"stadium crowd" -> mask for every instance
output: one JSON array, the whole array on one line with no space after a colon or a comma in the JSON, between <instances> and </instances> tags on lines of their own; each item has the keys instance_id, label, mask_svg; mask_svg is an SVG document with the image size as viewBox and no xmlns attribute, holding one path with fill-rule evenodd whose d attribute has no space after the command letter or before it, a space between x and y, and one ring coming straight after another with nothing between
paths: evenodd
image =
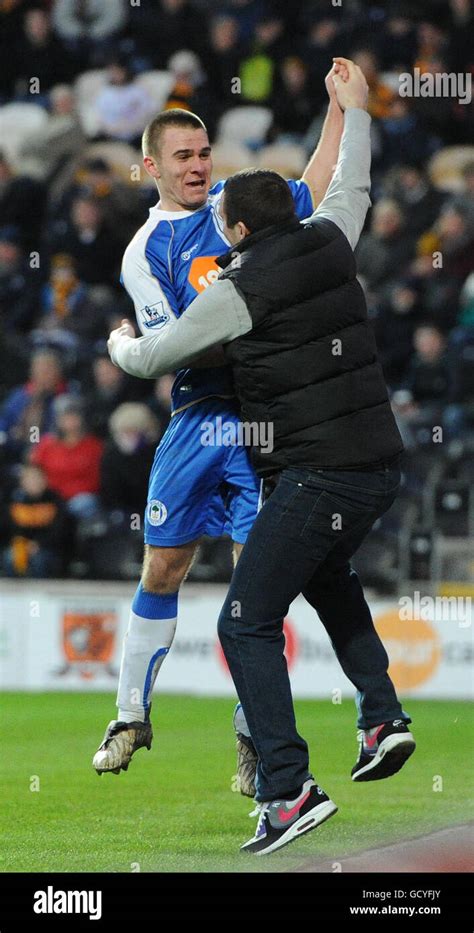
<instances>
[{"instance_id":1,"label":"stadium crowd","mask_svg":"<svg viewBox=\"0 0 474 933\"><path fill-rule=\"evenodd\" d=\"M324 0L140 0L49 0L0 0L0 345L2 364L0 392L0 574L10 576L136 576L141 547L140 517L146 501L147 480L156 445L169 421L170 376L153 383L129 378L113 366L106 351L107 334L134 310L119 281L123 250L156 201L156 190L140 168L140 135L147 121L159 110L178 106L197 112L206 123L215 151L215 179L255 163L278 169L287 177L299 177L317 140L326 109L324 80L335 54L354 58L368 79L372 120L373 204L356 254L392 402L407 449L404 494L379 531L389 550L408 514L413 525L424 524L422 494L436 482L472 483L474 468L474 147L474 106L454 96L403 97L398 93L400 72L473 74L472 1L390 2L346 0L341 7ZM195 571L198 579L226 578L229 562L210 542L208 558ZM441 443L433 439L433 425L441 429Z\"/></svg>"}]
</instances>

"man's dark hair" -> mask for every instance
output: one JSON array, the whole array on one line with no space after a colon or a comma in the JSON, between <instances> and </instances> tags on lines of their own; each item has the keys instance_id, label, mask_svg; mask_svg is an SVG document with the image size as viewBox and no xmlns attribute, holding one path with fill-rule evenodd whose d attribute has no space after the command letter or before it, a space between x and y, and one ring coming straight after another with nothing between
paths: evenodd
<instances>
[{"instance_id":1,"label":"man's dark hair","mask_svg":"<svg viewBox=\"0 0 474 933\"><path fill-rule=\"evenodd\" d=\"M232 228L239 221L245 224L248 230L252 233L269 226L286 222L290 220L296 216L293 198L289 186L283 177L274 171L259 169L246 169L235 174L226 181L224 188L224 209L227 225Z\"/></svg>"},{"instance_id":2,"label":"man's dark hair","mask_svg":"<svg viewBox=\"0 0 474 933\"><path fill-rule=\"evenodd\" d=\"M190 111L179 108L173 108L168 110L160 112L145 128L142 138L142 150L144 156L155 156L159 153L163 131L169 126L202 129L207 133L206 127L202 120L195 114Z\"/></svg>"}]
</instances>

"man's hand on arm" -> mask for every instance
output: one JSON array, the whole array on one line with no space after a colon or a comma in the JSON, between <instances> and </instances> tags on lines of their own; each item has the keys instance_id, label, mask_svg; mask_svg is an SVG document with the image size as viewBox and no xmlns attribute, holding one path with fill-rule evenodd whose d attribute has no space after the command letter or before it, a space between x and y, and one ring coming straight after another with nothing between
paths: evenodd
<instances>
[{"instance_id":1,"label":"man's hand on arm","mask_svg":"<svg viewBox=\"0 0 474 933\"><path fill-rule=\"evenodd\" d=\"M174 321L172 326L158 333L135 338L132 334L133 328L125 321L110 334L108 346L112 361L127 373L142 378L156 378L190 363L217 345L224 344L249 331L253 325L244 301L230 280L223 279L216 282L195 298L180 318Z\"/></svg>"}]
</instances>

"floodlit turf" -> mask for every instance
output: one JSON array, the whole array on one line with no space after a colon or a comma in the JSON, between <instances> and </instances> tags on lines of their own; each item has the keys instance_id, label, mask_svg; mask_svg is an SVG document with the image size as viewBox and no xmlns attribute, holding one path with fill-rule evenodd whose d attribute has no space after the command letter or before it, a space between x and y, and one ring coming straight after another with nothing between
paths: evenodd
<instances>
[{"instance_id":1,"label":"floodlit turf","mask_svg":"<svg viewBox=\"0 0 474 933\"><path fill-rule=\"evenodd\" d=\"M277 854L263 858L239 853L238 846L252 835L255 822L247 817L253 802L231 791L236 758L231 728L232 700L171 696L154 698L155 740L151 751L139 750L126 774L97 776L90 763L107 723L114 715L114 697L109 694L16 694L1 696L2 717L1 762L5 835L0 858L1 871L95 871L116 872L283 871L297 867L313 855L334 860L348 853L402 839L473 818L468 794L473 746L473 713L469 703L410 701L403 705L411 712L418 749L402 771L388 780L363 784L352 784L349 775L356 753L354 709L350 700L334 706L330 701L301 701L296 704L299 730L310 743L313 774L339 807L339 813L318 829Z\"/></svg>"}]
</instances>

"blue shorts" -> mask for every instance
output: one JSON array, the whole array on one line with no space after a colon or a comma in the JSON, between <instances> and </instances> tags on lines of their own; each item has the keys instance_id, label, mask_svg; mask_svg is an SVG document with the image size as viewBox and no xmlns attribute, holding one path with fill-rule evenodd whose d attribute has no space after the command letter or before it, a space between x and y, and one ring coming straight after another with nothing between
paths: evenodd
<instances>
[{"instance_id":1,"label":"blue shorts","mask_svg":"<svg viewBox=\"0 0 474 933\"><path fill-rule=\"evenodd\" d=\"M251 465L247 448L237 443L229 444L235 426L239 424L238 412L225 400L207 399L173 416L156 452L150 475L145 521L145 543L156 546L178 546L197 539L203 535L217 537L228 533L235 542L244 543L258 513L261 485ZM226 430L209 430L208 425L218 426L219 422Z\"/></svg>"}]
</instances>

